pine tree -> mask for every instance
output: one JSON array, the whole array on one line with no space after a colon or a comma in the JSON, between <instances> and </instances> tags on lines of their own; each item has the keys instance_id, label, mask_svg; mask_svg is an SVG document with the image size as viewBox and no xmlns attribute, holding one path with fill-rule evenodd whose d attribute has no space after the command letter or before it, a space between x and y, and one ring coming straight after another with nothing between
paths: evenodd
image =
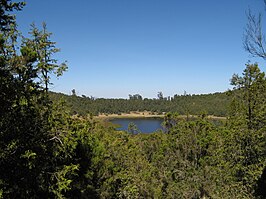
<instances>
[{"instance_id":1,"label":"pine tree","mask_svg":"<svg viewBox=\"0 0 266 199\"><path fill-rule=\"evenodd\" d=\"M233 99L230 112L229 121L230 128L232 132L231 139L227 141L230 142L228 150L230 153L228 161L233 165L234 174L238 181L243 183L247 187L250 192L254 192L258 180L262 174L262 172L266 165L266 158L265 149L266 145L265 141L266 119L266 80L264 72L261 72L257 64L247 64L242 76L237 75L233 75L231 82L235 89L230 93L233 95Z\"/></svg>"}]
</instances>

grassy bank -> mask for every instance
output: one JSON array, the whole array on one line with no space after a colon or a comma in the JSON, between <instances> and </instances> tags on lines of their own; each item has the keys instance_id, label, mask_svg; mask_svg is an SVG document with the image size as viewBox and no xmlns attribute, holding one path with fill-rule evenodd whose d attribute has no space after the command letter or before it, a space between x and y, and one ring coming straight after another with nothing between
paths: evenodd
<instances>
[{"instance_id":1,"label":"grassy bank","mask_svg":"<svg viewBox=\"0 0 266 199\"><path fill-rule=\"evenodd\" d=\"M96 119L107 120L107 121L110 120L120 118L164 118L165 114L166 113L160 114L159 114L152 112L144 111L146 112L139 112L133 111L129 113L113 114L103 114L105 113L100 114L97 116L95 116ZM225 120L226 118L227 117L222 117L210 115L206 117L214 120ZM197 118L200 116L192 115L188 115L190 116L184 115L179 115L178 117L182 118L180 119L193 118Z\"/></svg>"}]
</instances>

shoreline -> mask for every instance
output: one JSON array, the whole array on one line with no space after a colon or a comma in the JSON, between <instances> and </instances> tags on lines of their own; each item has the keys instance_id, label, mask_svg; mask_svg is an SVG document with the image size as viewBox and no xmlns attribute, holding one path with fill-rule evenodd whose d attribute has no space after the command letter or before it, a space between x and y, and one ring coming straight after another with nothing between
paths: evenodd
<instances>
[{"instance_id":1,"label":"shoreline","mask_svg":"<svg viewBox=\"0 0 266 199\"><path fill-rule=\"evenodd\" d=\"M99 114L98 116L94 116L94 118L104 120L120 119L141 118L164 118L165 114L166 113L161 114L158 114L150 112L134 112L136 111L128 113L114 114ZM225 117L216 116L212 115L208 115L207 118L209 119L220 120L224 120L227 118ZM190 118L196 118L200 116L191 115L187 116ZM178 117L182 118L186 118L188 117L185 115L180 115Z\"/></svg>"},{"instance_id":2,"label":"shoreline","mask_svg":"<svg viewBox=\"0 0 266 199\"><path fill-rule=\"evenodd\" d=\"M98 119L108 120L115 119L120 118L118 119L125 118L162 118L166 115L164 114L156 114L149 112L132 112L128 113L114 114L100 114L97 116L93 116Z\"/></svg>"}]
</instances>

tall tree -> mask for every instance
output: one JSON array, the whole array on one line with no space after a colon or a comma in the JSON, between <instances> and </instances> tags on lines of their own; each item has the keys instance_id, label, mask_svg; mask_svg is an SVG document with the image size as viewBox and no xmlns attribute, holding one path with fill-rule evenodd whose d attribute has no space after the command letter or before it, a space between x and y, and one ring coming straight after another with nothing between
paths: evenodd
<instances>
[{"instance_id":1,"label":"tall tree","mask_svg":"<svg viewBox=\"0 0 266 199\"><path fill-rule=\"evenodd\" d=\"M266 45L265 36L263 32L262 21L262 14L260 13L257 15L253 14L251 10L248 10L247 15L248 22L245 30L244 39L244 46L245 50L253 56L263 58L265 61L266 59ZM264 0L264 4L266 5L266 1Z\"/></svg>"},{"instance_id":2,"label":"tall tree","mask_svg":"<svg viewBox=\"0 0 266 199\"><path fill-rule=\"evenodd\" d=\"M257 64L247 64L242 76L234 75L231 82L235 89L232 91L233 99L229 118L229 122L231 129L231 133L232 139L228 141L229 145L228 150L233 152L229 156L228 162L232 163L235 177L246 186L249 191L254 193L258 180L262 174L264 168L265 170L266 162L265 154L266 140L265 130L266 122L266 81L265 74L259 69Z\"/></svg>"},{"instance_id":3,"label":"tall tree","mask_svg":"<svg viewBox=\"0 0 266 199\"><path fill-rule=\"evenodd\" d=\"M27 45L28 45L32 46L35 52L37 52L38 57L38 61L37 68L39 75L40 79L40 83L44 85L44 89L47 94L48 92L48 87L51 82L50 81L50 77L51 73L53 73L58 77L62 75L65 70L67 70L67 66L65 62L61 64L57 64L57 60L53 58L54 54L60 51L60 49L55 47L56 42L52 41L51 40L52 33L48 32L46 23L44 22L43 22L41 31L38 29L35 24L32 24L31 27L30 35L32 36L32 39L25 39L26 46Z\"/></svg>"},{"instance_id":4,"label":"tall tree","mask_svg":"<svg viewBox=\"0 0 266 199\"><path fill-rule=\"evenodd\" d=\"M163 93L162 92L158 92L157 96L159 100L162 100L163 98Z\"/></svg>"},{"instance_id":5,"label":"tall tree","mask_svg":"<svg viewBox=\"0 0 266 199\"><path fill-rule=\"evenodd\" d=\"M0 118L0 167L2 172L0 172L0 193L5 198L36 198L41 195L48 198L49 188L49 172L55 171L51 166L53 150L52 129L52 124L50 108L51 108L47 93L50 76L50 73L55 71L57 75L61 75L66 68L65 66L54 65L55 61L52 56L56 51L54 46L55 42L50 42L48 33L45 25L43 31L38 31L37 37L29 38L24 38L22 43L18 46L17 41L20 36L17 30L15 17L9 12L22 9L24 3L14 3L2 0L0 10L0 20L1 24L0 33L0 101L1 105Z\"/></svg>"}]
</instances>

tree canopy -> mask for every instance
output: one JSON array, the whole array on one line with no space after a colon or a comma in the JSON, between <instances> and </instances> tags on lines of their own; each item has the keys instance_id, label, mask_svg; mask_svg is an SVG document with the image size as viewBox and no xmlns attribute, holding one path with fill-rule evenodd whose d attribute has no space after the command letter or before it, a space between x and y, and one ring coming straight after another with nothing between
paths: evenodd
<instances>
[{"instance_id":1,"label":"tree canopy","mask_svg":"<svg viewBox=\"0 0 266 199\"><path fill-rule=\"evenodd\" d=\"M165 99L162 93L158 92L158 99L144 99L139 95L131 95L131 99L96 99L76 96L75 88L72 92L72 97L49 92L50 78L51 72L59 76L67 69L66 64L58 64L53 55L59 51L51 39L45 23L40 30L36 25L32 25L29 37L22 37L17 29L15 17L11 13L15 10L21 10L25 3L13 3L9 0L0 0L0 45L0 157L0 198L181 198L190 199L213 198L266 198L266 135L266 82L265 73L260 70L258 64L247 64L241 76L234 74L230 82L234 87L228 94L222 93L195 96L185 95ZM107 113L146 109L157 112L172 111L166 114L163 122L166 131L160 131L149 134L140 134L133 123L129 125L129 133L125 131L116 131L114 127L87 114L102 112ZM193 121L177 118L178 113L198 114L205 109L210 114L224 115L227 102L229 107L225 124L220 126L208 121L204 112ZM74 111L82 116L72 117ZM17 39L23 41L18 44Z\"/></svg>"}]
</instances>

